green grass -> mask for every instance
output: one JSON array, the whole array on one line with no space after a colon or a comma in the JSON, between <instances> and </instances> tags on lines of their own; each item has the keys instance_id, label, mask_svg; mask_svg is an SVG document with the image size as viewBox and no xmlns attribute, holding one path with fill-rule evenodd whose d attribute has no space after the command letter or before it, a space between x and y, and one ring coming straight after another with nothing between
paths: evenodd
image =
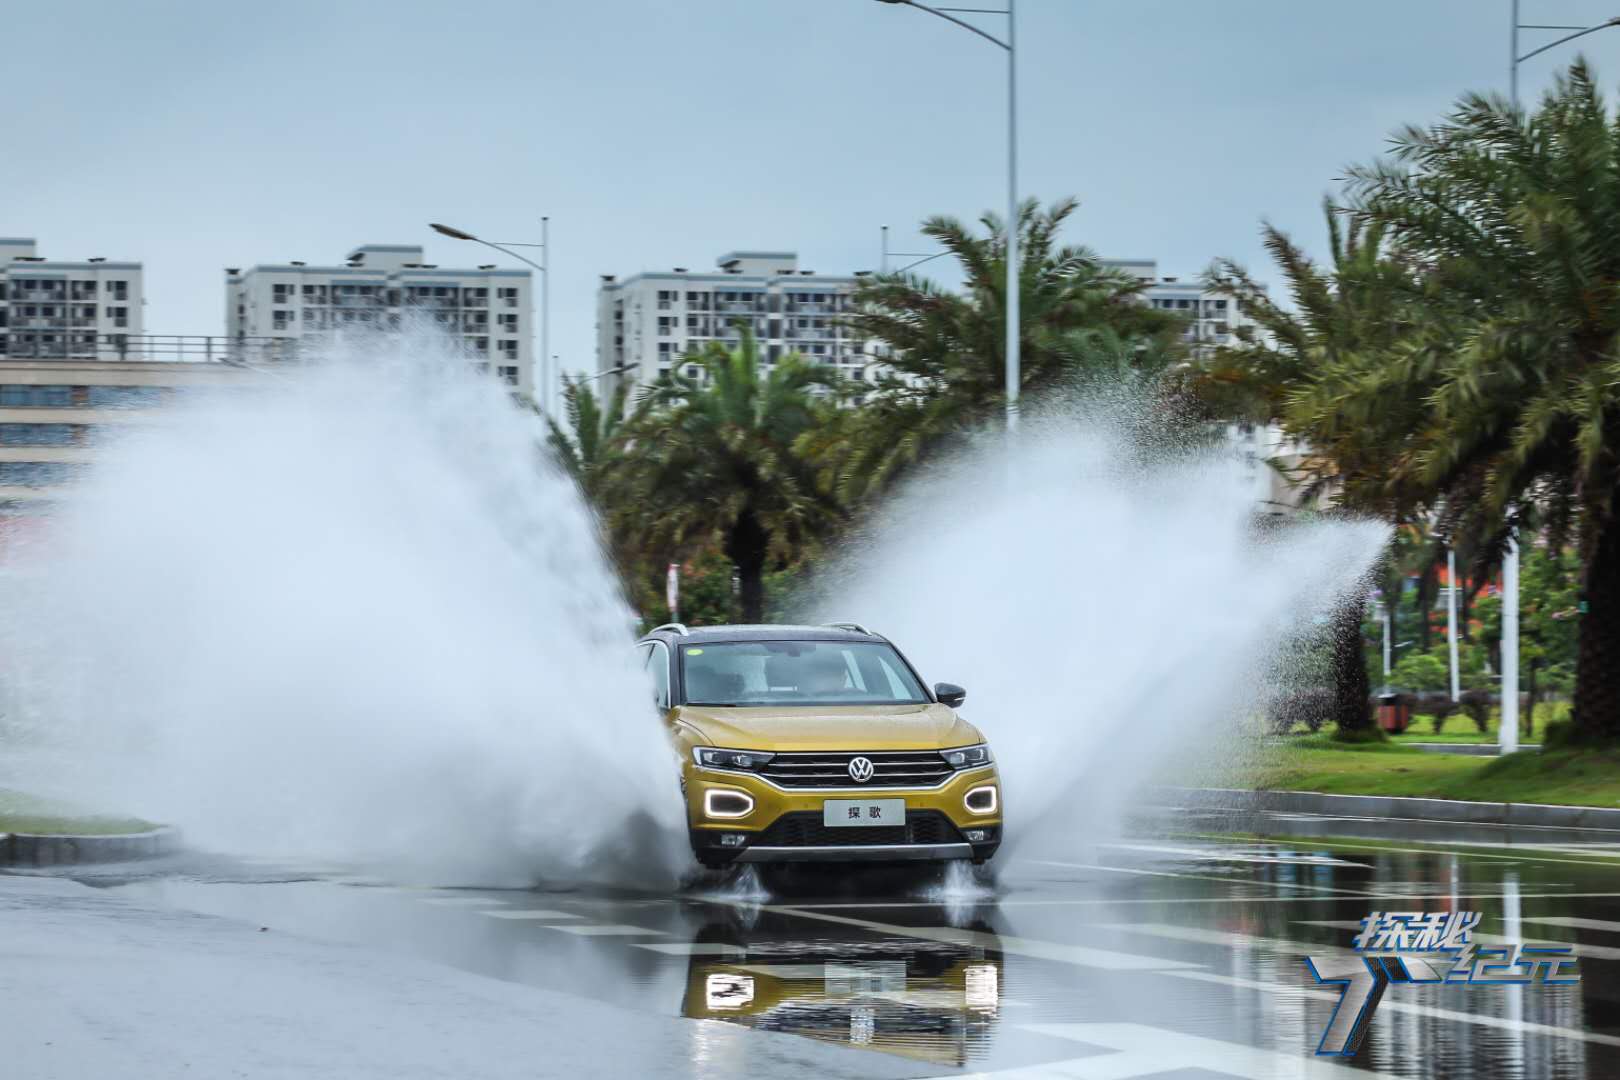
<instances>
[{"instance_id":1,"label":"green grass","mask_svg":"<svg viewBox=\"0 0 1620 1080\"><path fill-rule=\"evenodd\" d=\"M1393 743L1339 744L1326 734L1296 739L1291 744L1265 747L1233 783L1254 789L1314 791L1322 793L1426 797L1488 801L1620 807L1620 750L1564 750L1548 752L1523 752L1503 759L1427 753Z\"/></svg>"},{"instance_id":2,"label":"green grass","mask_svg":"<svg viewBox=\"0 0 1620 1080\"><path fill-rule=\"evenodd\" d=\"M1499 709L1492 707L1487 722L1487 732L1480 732L1471 717L1461 711L1446 718L1439 733L1435 732L1432 715L1414 714L1412 723L1405 732L1392 737L1398 742L1435 742L1471 744L1482 743L1496 744L1498 740ZM1568 702L1541 702L1534 711L1532 734L1528 736L1521 734L1521 742L1540 743L1548 722L1567 718L1569 710Z\"/></svg>"},{"instance_id":3,"label":"green grass","mask_svg":"<svg viewBox=\"0 0 1620 1080\"><path fill-rule=\"evenodd\" d=\"M156 825L137 819L88 813L67 804L0 788L0 833L43 835L120 835L150 831Z\"/></svg>"}]
</instances>

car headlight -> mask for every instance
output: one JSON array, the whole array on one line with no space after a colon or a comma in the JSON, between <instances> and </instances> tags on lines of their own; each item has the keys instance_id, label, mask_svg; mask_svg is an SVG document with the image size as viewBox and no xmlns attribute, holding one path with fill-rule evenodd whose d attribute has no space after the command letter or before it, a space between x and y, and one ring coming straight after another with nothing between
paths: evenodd
<instances>
[{"instance_id":1,"label":"car headlight","mask_svg":"<svg viewBox=\"0 0 1620 1080\"><path fill-rule=\"evenodd\" d=\"M978 745L941 751L946 763L956 769L965 769L990 764L993 760L987 744Z\"/></svg>"},{"instance_id":2,"label":"car headlight","mask_svg":"<svg viewBox=\"0 0 1620 1080\"><path fill-rule=\"evenodd\" d=\"M706 747L694 747L692 752L694 761L700 767L749 771L760 768L773 758L773 753L753 751L724 749Z\"/></svg>"}]
</instances>

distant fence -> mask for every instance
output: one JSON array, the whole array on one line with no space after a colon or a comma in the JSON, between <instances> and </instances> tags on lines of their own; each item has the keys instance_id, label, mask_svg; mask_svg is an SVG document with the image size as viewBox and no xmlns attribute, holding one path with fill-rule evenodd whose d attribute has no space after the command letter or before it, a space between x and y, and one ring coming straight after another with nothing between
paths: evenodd
<instances>
[{"instance_id":1,"label":"distant fence","mask_svg":"<svg viewBox=\"0 0 1620 1080\"><path fill-rule=\"evenodd\" d=\"M299 341L292 338L215 336L211 335L41 334L13 330L8 339L0 338L6 348L0 355L1 360L136 361L261 364L293 360L298 357Z\"/></svg>"}]
</instances>

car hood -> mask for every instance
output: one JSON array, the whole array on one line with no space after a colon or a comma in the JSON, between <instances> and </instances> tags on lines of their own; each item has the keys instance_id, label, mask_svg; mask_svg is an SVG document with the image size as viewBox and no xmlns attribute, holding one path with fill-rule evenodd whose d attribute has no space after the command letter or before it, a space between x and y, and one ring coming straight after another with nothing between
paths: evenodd
<instances>
[{"instance_id":1,"label":"car hood","mask_svg":"<svg viewBox=\"0 0 1620 1080\"><path fill-rule=\"evenodd\" d=\"M943 749L984 741L978 730L945 705L931 703L899 706L742 707L681 706L678 720L695 730L711 745L765 751Z\"/></svg>"}]
</instances>

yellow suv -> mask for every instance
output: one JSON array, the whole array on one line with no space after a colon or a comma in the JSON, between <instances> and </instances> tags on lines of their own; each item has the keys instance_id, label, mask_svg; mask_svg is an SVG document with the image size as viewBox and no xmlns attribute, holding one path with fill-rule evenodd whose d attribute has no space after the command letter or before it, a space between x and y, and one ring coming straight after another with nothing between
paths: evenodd
<instances>
[{"instance_id":1,"label":"yellow suv","mask_svg":"<svg viewBox=\"0 0 1620 1080\"><path fill-rule=\"evenodd\" d=\"M714 869L734 863L833 861L971 860L981 864L995 853L1002 836L1001 782L988 746L978 730L955 713L966 691L941 682L930 691L904 656L885 638L851 622L824 626L719 626L689 629L679 623L656 627L638 643L660 710L664 712L678 751L692 848L701 864Z\"/></svg>"}]
</instances>

